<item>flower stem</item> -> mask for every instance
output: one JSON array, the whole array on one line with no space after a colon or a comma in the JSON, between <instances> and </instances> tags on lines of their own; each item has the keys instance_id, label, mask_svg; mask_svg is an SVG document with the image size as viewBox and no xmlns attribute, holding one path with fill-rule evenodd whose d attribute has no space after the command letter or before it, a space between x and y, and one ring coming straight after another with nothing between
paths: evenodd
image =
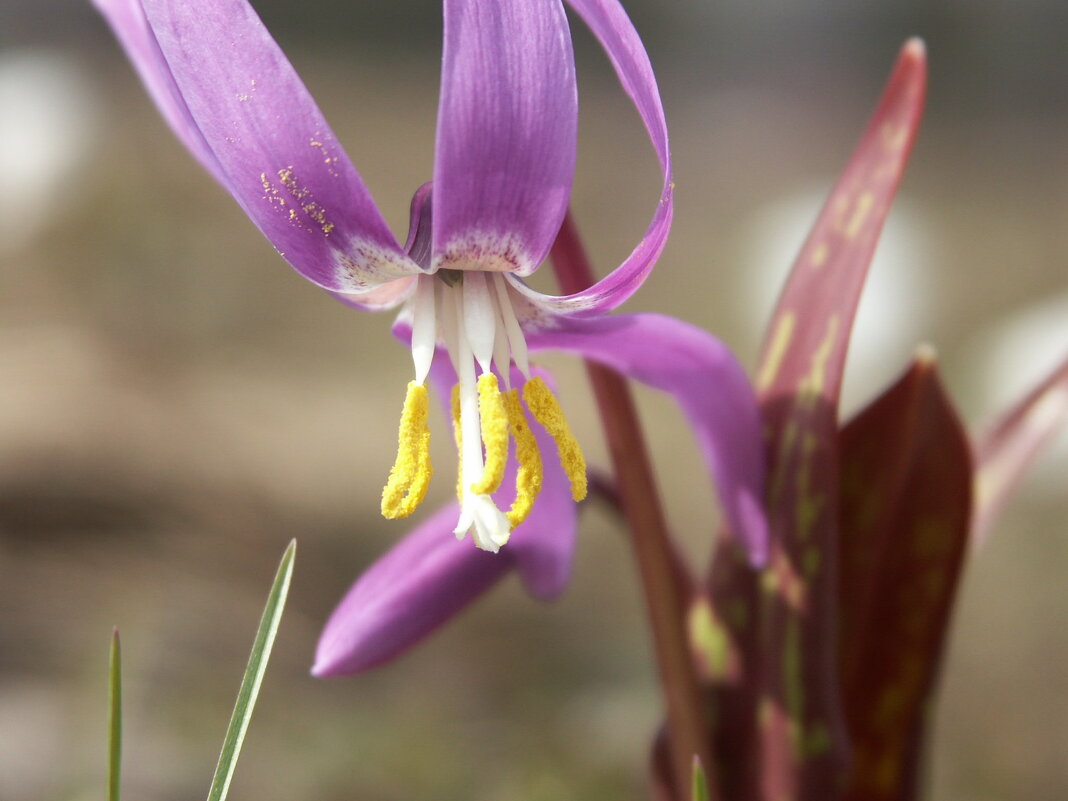
<instances>
[{"instance_id":1,"label":"flower stem","mask_svg":"<svg viewBox=\"0 0 1068 801\"><path fill-rule=\"evenodd\" d=\"M613 464L623 510L630 527L652 631L659 672L666 705L674 784L680 799L692 783L693 762L696 754L707 769L712 767L709 725L687 638L685 623L687 601L654 475L631 392L624 378L607 368L587 361L586 367L599 410ZM568 295L585 289L595 281L572 217L568 212L551 252L552 265L563 292ZM710 781L710 799L716 799L715 782Z\"/></svg>"}]
</instances>

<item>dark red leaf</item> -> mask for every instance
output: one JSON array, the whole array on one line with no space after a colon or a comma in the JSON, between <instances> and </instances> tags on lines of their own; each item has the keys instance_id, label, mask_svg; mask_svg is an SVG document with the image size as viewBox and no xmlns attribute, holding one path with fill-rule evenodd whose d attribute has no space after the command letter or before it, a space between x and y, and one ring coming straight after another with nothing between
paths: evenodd
<instances>
[{"instance_id":1,"label":"dark red leaf","mask_svg":"<svg viewBox=\"0 0 1068 801\"><path fill-rule=\"evenodd\" d=\"M840 438L841 492L839 510L840 577L837 591L841 610L839 648L842 695L853 749L847 800L852 801L911 801L917 797L918 761L923 747L925 715L930 707L962 564L967 552L972 501L973 461L966 433L937 376L933 355L924 351L902 378L845 427Z\"/></svg>"}]
</instances>

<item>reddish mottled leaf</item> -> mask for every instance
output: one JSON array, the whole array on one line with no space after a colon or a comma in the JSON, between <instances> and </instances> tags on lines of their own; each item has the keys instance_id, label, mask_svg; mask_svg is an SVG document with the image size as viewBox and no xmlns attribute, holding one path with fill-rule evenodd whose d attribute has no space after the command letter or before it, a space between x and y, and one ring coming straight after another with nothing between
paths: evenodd
<instances>
[{"instance_id":1,"label":"reddish mottled leaf","mask_svg":"<svg viewBox=\"0 0 1068 801\"><path fill-rule=\"evenodd\" d=\"M870 261L913 142L925 95L925 56L922 42L913 39L904 46L880 103L846 169L835 186L793 268L769 328L757 381L768 438L770 472L768 506L773 538L771 564L756 578L725 545L717 554L711 582L714 604L727 629L743 671L739 682L725 682L716 704L730 743L722 755L727 798L826 801L840 789L845 762L845 728L838 696L836 634L837 407L848 338Z\"/></svg>"},{"instance_id":2,"label":"reddish mottled leaf","mask_svg":"<svg viewBox=\"0 0 1068 801\"><path fill-rule=\"evenodd\" d=\"M1005 413L979 441L976 447L977 461L976 512L974 522L974 539L981 541L993 519L1020 480L1026 468L1044 446L1068 419L1068 357L1048 377Z\"/></svg>"},{"instance_id":3,"label":"reddish mottled leaf","mask_svg":"<svg viewBox=\"0 0 1068 801\"><path fill-rule=\"evenodd\" d=\"M650 793L653 801L686 801L677 785L672 758L671 748L666 729L666 725L662 725L654 739L650 754Z\"/></svg>"},{"instance_id":4,"label":"reddish mottled leaf","mask_svg":"<svg viewBox=\"0 0 1068 801\"><path fill-rule=\"evenodd\" d=\"M949 620L968 543L972 498L973 464L968 437L937 376L933 354L923 351L903 377L844 428L840 438L841 491L839 517L841 635L839 642L841 684L852 749L851 769L846 801L913 801L916 797L926 719L948 633Z\"/></svg>"}]
</instances>

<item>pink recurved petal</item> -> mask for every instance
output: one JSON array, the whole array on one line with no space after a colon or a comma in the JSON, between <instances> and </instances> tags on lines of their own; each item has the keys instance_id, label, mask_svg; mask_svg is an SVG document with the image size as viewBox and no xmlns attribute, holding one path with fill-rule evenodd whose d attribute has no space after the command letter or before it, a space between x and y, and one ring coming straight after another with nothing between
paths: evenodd
<instances>
[{"instance_id":1,"label":"pink recurved petal","mask_svg":"<svg viewBox=\"0 0 1068 801\"><path fill-rule=\"evenodd\" d=\"M702 330L672 318L651 314L637 314L588 319L563 318L556 321L557 327L527 332L527 342L532 350L557 349L575 353L672 395L693 427L695 436L717 485L720 501L731 528L743 542L754 564L762 565L767 557L768 542L767 525L761 504L764 488L763 440L755 395L744 371L724 344Z\"/></svg>"},{"instance_id":2,"label":"pink recurved petal","mask_svg":"<svg viewBox=\"0 0 1068 801\"><path fill-rule=\"evenodd\" d=\"M664 247L672 221L674 186L667 128L656 80L646 52L637 33L618 0L567 0L572 7L591 29L604 48L616 71L622 86L635 104L649 135L662 169L663 177L661 192L653 217L642 239L623 263L602 280L580 292L559 298L541 296L526 287L516 287L542 305L550 306L559 313L590 316L604 313L619 306L639 288L650 272Z\"/></svg>"},{"instance_id":3,"label":"pink recurved petal","mask_svg":"<svg viewBox=\"0 0 1068 801\"><path fill-rule=\"evenodd\" d=\"M413 196L410 207L410 221L408 235L404 250L415 264L424 269L429 266L430 252L430 223L432 184L427 182L417 190ZM349 306L364 310L383 310L396 307L410 296L415 288L416 279L413 275L383 284L367 292L353 293L331 292L332 296ZM405 335L410 343L410 331Z\"/></svg>"},{"instance_id":4,"label":"pink recurved petal","mask_svg":"<svg viewBox=\"0 0 1068 801\"><path fill-rule=\"evenodd\" d=\"M570 35L561 0L526 0L522 2L501 2L497 0L444 0L444 48L434 177L435 205L433 222L434 268L504 271L526 275L534 271L547 254L565 213L573 177L576 148L577 95Z\"/></svg>"},{"instance_id":5,"label":"pink recurved petal","mask_svg":"<svg viewBox=\"0 0 1068 801\"><path fill-rule=\"evenodd\" d=\"M225 186L226 181L217 160L193 119L146 19L140 0L93 0L94 4L105 18L125 50L163 117L179 139L209 173Z\"/></svg>"},{"instance_id":6,"label":"pink recurved petal","mask_svg":"<svg viewBox=\"0 0 1068 801\"><path fill-rule=\"evenodd\" d=\"M388 282L365 292L351 293L333 291L329 292L334 298L351 307L363 310L376 311L386 310L394 308L407 299L415 289L415 276L409 276Z\"/></svg>"},{"instance_id":7,"label":"pink recurved petal","mask_svg":"<svg viewBox=\"0 0 1068 801\"><path fill-rule=\"evenodd\" d=\"M219 165L221 181L280 253L306 278L327 289L358 293L419 271L398 246L355 168L346 156L303 84L250 6L242 0L221 3L204 0L143 0L144 13L191 119Z\"/></svg>"},{"instance_id":8,"label":"pink recurved petal","mask_svg":"<svg viewBox=\"0 0 1068 801\"><path fill-rule=\"evenodd\" d=\"M513 532L511 541L497 555L477 549L469 540L458 540L452 532L460 509L454 502L440 509L371 566L349 590L328 621L319 641L312 673L319 678L355 674L387 662L432 633L482 595L514 567L529 593L540 600L551 600L561 593L569 579L575 544L576 510L566 478L557 464L547 461L543 489L528 520ZM504 487L514 484L514 461L505 475ZM547 454L552 442L539 444Z\"/></svg>"},{"instance_id":9,"label":"pink recurved petal","mask_svg":"<svg viewBox=\"0 0 1068 801\"><path fill-rule=\"evenodd\" d=\"M459 508L454 502L439 510L370 567L355 583L332 614L319 640L312 674L320 678L358 673L388 661L426 636L485 592L513 566L512 559L502 554L490 554L456 539L452 534Z\"/></svg>"}]
</instances>

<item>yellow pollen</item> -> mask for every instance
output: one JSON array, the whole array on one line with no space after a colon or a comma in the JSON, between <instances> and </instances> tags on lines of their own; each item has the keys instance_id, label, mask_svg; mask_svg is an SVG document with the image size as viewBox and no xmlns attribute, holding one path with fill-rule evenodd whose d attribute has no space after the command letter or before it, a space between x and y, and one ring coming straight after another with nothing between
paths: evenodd
<instances>
[{"instance_id":1,"label":"yellow pollen","mask_svg":"<svg viewBox=\"0 0 1068 801\"><path fill-rule=\"evenodd\" d=\"M453 421L453 431L458 454L456 492L458 501L463 504L463 488L462 471L463 467L462 452L462 434L461 415L460 392L459 384L453 385L451 396L451 410Z\"/></svg>"},{"instance_id":2,"label":"yellow pollen","mask_svg":"<svg viewBox=\"0 0 1068 801\"><path fill-rule=\"evenodd\" d=\"M412 381L408 384L399 427L399 438L397 456L382 494L381 509L383 516L390 519L401 518L411 515L425 497L432 473L429 451L428 406L428 393L425 386Z\"/></svg>"},{"instance_id":3,"label":"yellow pollen","mask_svg":"<svg viewBox=\"0 0 1068 801\"><path fill-rule=\"evenodd\" d=\"M508 418L503 399L496 376L492 372L482 373L478 380L479 413L482 442L485 448L485 464L481 479L471 485L471 490L476 494L491 494L498 489L503 478L508 451Z\"/></svg>"},{"instance_id":4,"label":"yellow pollen","mask_svg":"<svg viewBox=\"0 0 1068 801\"><path fill-rule=\"evenodd\" d=\"M506 516L512 530L516 529L528 516L541 489L543 476L542 462L537 443L523 413L518 390L513 388L504 397L504 404L507 414L509 432L516 444L516 458L519 465L516 477L516 497Z\"/></svg>"},{"instance_id":5,"label":"yellow pollen","mask_svg":"<svg viewBox=\"0 0 1068 801\"><path fill-rule=\"evenodd\" d=\"M523 398L534 417L553 438L556 443L560 461L570 481L572 496L575 501L582 501L587 495L587 483L586 464L579 445L566 420L557 400L542 378L535 376L523 386Z\"/></svg>"}]
</instances>

